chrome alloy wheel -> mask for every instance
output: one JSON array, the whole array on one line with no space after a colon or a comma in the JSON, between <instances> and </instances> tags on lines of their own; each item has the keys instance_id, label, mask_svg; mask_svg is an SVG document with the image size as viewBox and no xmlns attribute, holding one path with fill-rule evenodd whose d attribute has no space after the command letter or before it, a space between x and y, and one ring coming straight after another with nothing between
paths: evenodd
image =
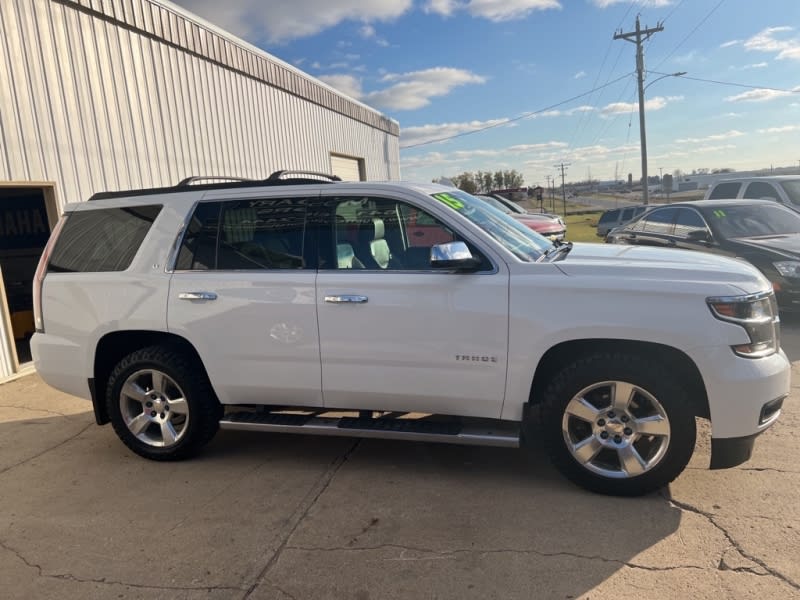
<instances>
[{"instance_id":1,"label":"chrome alloy wheel","mask_svg":"<svg viewBox=\"0 0 800 600\"><path fill-rule=\"evenodd\" d=\"M571 399L567 405L562 419L562 434L568 449L574 459L588 470L606 477L619 479L639 476L653 469L665 456L670 440L670 423L664 408L654 396L642 388L623 381L607 381L594 384L582 390Z\"/></svg>"},{"instance_id":2,"label":"chrome alloy wheel","mask_svg":"<svg viewBox=\"0 0 800 600\"><path fill-rule=\"evenodd\" d=\"M167 448L176 445L185 435L189 421L189 407L182 390L171 378L161 371L149 369L134 372L127 379L121 389L119 400L120 411L125 424L132 434L139 440L149 446Z\"/></svg>"}]
</instances>

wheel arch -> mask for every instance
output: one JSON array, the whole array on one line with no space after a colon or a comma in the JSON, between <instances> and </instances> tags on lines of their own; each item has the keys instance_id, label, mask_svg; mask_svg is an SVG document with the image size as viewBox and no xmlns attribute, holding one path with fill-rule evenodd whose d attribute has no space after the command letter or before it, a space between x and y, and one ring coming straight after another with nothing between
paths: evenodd
<instances>
[{"instance_id":1,"label":"wheel arch","mask_svg":"<svg viewBox=\"0 0 800 600\"><path fill-rule=\"evenodd\" d=\"M102 425L108 423L110 419L106 408L106 389L109 376L117 363L128 354L149 346L160 345L172 348L183 352L188 356L205 372L205 368L197 351L189 341L178 335L162 331L140 330L126 330L107 333L99 339L95 351L93 363L93 378L89 381L95 418L98 425Z\"/></svg>"},{"instance_id":2,"label":"wheel arch","mask_svg":"<svg viewBox=\"0 0 800 600\"><path fill-rule=\"evenodd\" d=\"M646 357L659 362L675 373L676 378L685 383L696 416L710 419L710 413L705 383L697 366L687 354L680 350L667 345L651 342L616 339L591 338L564 341L548 349L537 364L530 390L528 405L533 406L540 404L546 386L555 374L568 363L585 356L605 352L623 352Z\"/></svg>"}]
</instances>

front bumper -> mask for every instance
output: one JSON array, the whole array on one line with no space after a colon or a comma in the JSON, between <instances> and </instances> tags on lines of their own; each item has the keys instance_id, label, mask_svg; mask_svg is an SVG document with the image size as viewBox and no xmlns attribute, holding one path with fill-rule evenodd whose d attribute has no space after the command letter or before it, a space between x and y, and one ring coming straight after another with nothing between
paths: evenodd
<instances>
[{"instance_id":1,"label":"front bumper","mask_svg":"<svg viewBox=\"0 0 800 600\"><path fill-rule=\"evenodd\" d=\"M763 428L751 435L731 438L711 438L711 469L722 469L734 467L747 461L751 458L756 438L767 428ZM768 428L778 419L785 396L771 401L763 405L759 414L759 426L764 425Z\"/></svg>"}]
</instances>

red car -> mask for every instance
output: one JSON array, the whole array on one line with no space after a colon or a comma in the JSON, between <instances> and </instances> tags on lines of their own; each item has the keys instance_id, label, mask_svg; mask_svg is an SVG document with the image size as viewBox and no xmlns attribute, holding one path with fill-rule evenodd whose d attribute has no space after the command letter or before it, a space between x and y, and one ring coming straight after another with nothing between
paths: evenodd
<instances>
[{"instance_id":1,"label":"red car","mask_svg":"<svg viewBox=\"0 0 800 600\"><path fill-rule=\"evenodd\" d=\"M520 222L541 235L554 241L560 241L564 239L566 232L566 226L562 218L557 215L542 213L529 213L511 201L498 196L478 195L477 197L485 201L494 207L508 214Z\"/></svg>"}]
</instances>

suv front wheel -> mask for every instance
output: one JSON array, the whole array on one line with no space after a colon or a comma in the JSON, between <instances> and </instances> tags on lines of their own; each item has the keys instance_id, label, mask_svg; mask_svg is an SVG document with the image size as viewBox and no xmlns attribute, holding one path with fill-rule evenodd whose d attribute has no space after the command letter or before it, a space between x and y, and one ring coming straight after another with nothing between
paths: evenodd
<instances>
[{"instance_id":1,"label":"suv front wheel","mask_svg":"<svg viewBox=\"0 0 800 600\"><path fill-rule=\"evenodd\" d=\"M133 452L152 460L177 460L193 456L212 439L218 429L221 408L202 368L196 365L178 350L162 346L152 346L131 353L118 363L109 377L106 396L108 414L117 435Z\"/></svg>"},{"instance_id":2,"label":"suv front wheel","mask_svg":"<svg viewBox=\"0 0 800 600\"><path fill-rule=\"evenodd\" d=\"M696 426L686 390L662 365L640 356L618 353L599 353L575 361L558 372L546 389L542 406L543 436L549 453L556 467L572 481L592 491L611 495L634 496L651 492L668 484L682 472L693 454L696 437Z\"/></svg>"}]
</instances>

